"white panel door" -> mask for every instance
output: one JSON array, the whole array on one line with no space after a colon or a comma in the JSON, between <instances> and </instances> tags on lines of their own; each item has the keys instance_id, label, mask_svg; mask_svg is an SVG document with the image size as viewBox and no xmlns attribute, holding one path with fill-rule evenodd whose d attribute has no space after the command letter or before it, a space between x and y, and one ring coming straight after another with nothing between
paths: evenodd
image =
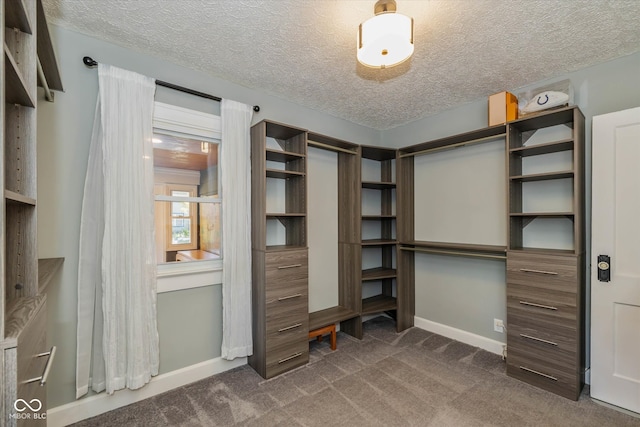
<instances>
[{"instance_id":1,"label":"white panel door","mask_svg":"<svg viewBox=\"0 0 640 427\"><path fill-rule=\"evenodd\" d=\"M636 412L640 413L640 107L593 117L592 157L593 161L592 186L591 316L591 397ZM608 255L610 259L610 282L598 281L598 255Z\"/></svg>"}]
</instances>

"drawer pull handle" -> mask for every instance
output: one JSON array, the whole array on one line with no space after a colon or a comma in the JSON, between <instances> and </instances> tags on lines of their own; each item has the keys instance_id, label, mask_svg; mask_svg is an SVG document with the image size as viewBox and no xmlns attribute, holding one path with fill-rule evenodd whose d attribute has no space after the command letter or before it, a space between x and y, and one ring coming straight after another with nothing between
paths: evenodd
<instances>
[{"instance_id":1,"label":"drawer pull handle","mask_svg":"<svg viewBox=\"0 0 640 427\"><path fill-rule=\"evenodd\" d=\"M278 298L278 301L284 301L289 299L301 297L303 295L300 293L296 294L295 294L283 297Z\"/></svg>"},{"instance_id":2,"label":"drawer pull handle","mask_svg":"<svg viewBox=\"0 0 640 427\"><path fill-rule=\"evenodd\" d=\"M520 304L534 307L546 309L551 310L557 310L557 308L556 307L539 304L529 302L525 301L519 301Z\"/></svg>"},{"instance_id":3,"label":"drawer pull handle","mask_svg":"<svg viewBox=\"0 0 640 427\"><path fill-rule=\"evenodd\" d=\"M558 275L558 272L540 270L530 269L525 268L521 268L520 271L523 272L528 273L532 273L548 275Z\"/></svg>"},{"instance_id":4,"label":"drawer pull handle","mask_svg":"<svg viewBox=\"0 0 640 427\"><path fill-rule=\"evenodd\" d=\"M520 334L521 337L524 338L540 342L551 345L555 346L559 345L557 343L539 338L524 334Z\"/></svg>"},{"instance_id":5,"label":"drawer pull handle","mask_svg":"<svg viewBox=\"0 0 640 427\"><path fill-rule=\"evenodd\" d=\"M56 346L53 346L50 351L41 353L34 356L35 357L40 357L49 356L45 366L43 373L40 377L37 377L24 381L24 383L28 383L39 382L41 387L45 385L51 368L52 363L55 357L56 350Z\"/></svg>"},{"instance_id":6,"label":"drawer pull handle","mask_svg":"<svg viewBox=\"0 0 640 427\"><path fill-rule=\"evenodd\" d=\"M296 324L279 329L278 332L282 332L297 328L302 326L302 323L298 323Z\"/></svg>"},{"instance_id":7,"label":"drawer pull handle","mask_svg":"<svg viewBox=\"0 0 640 427\"><path fill-rule=\"evenodd\" d=\"M557 378L550 375L545 374L538 371L521 366L519 366L520 369L526 371L543 377L554 381L558 381L558 379Z\"/></svg>"},{"instance_id":8,"label":"drawer pull handle","mask_svg":"<svg viewBox=\"0 0 640 427\"><path fill-rule=\"evenodd\" d=\"M290 356L285 358L278 361L278 364L281 364L296 358L302 356L302 355L301 351Z\"/></svg>"},{"instance_id":9,"label":"drawer pull handle","mask_svg":"<svg viewBox=\"0 0 640 427\"><path fill-rule=\"evenodd\" d=\"M284 269L297 268L302 266L302 264L291 264L293 265L279 266L276 268L280 269Z\"/></svg>"}]
</instances>

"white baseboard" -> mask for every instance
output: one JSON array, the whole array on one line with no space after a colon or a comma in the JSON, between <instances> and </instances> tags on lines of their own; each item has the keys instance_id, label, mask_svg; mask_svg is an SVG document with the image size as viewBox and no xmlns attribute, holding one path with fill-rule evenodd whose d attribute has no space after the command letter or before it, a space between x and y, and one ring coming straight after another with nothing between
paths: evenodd
<instances>
[{"instance_id":1,"label":"white baseboard","mask_svg":"<svg viewBox=\"0 0 640 427\"><path fill-rule=\"evenodd\" d=\"M134 403L211 376L247 364L247 358L238 358L232 361L225 360L221 358L216 358L210 360L156 376L145 386L137 390L124 389L116 392L112 395L102 393L87 397L67 404L52 408L47 411L47 426L52 427L62 427Z\"/></svg>"},{"instance_id":2,"label":"white baseboard","mask_svg":"<svg viewBox=\"0 0 640 427\"><path fill-rule=\"evenodd\" d=\"M485 350L502 356L504 346L507 344L466 331L415 316L414 319L414 325L419 328L444 336L469 345L480 348Z\"/></svg>"}]
</instances>

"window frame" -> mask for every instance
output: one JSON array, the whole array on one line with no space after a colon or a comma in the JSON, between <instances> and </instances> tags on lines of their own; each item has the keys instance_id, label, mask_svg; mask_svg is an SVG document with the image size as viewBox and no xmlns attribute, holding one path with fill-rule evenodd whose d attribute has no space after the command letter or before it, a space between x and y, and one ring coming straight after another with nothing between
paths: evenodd
<instances>
[{"instance_id":1,"label":"window frame","mask_svg":"<svg viewBox=\"0 0 640 427\"><path fill-rule=\"evenodd\" d=\"M204 139L217 144L220 151L221 137L221 123L220 116L155 101L154 106L153 133L167 134L196 139ZM178 262L157 264L157 276L158 280L157 291L159 293L220 284L222 280L222 268L223 244L221 240L221 259L192 262ZM154 200L167 202L176 201L182 201L176 198L163 195L156 195ZM201 203L221 203L221 188L219 188L218 197L197 201ZM189 197L190 201L196 201ZM219 171L221 166L219 162Z\"/></svg>"},{"instance_id":2,"label":"window frame","mask_svg":"<svg viewBox=\"0 0 640 427\"><path fill-rule=\"evenodd\" d=\"M194 250L198 248L197 240L196 225L198 220L197 215L198 211L197 204L188 200L196 197L197 187L193 185L175 184L167 184L165 187L167 196L171 197L171 206L167 213L166 219L168 225L166 228L166 249L170 251L190 250ZM189 229L190 237L190 242L182 244L173 244L173 219L189 219L190 223ZM174 216L172 203L183 203L187 201L189 208L189 215L180 217ZM180 191L189 193L189 197L179 196L173 196L172 191ZM183 198L186 200L174 200L177 198Z\"/></svg>"}]
</instances>

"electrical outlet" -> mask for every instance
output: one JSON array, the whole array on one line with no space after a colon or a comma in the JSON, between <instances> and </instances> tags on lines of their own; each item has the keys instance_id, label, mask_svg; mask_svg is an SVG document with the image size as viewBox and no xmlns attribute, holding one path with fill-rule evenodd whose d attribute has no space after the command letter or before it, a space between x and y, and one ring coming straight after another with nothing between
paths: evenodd
<instances>
[{"instance_id":1,"label":"electrical outlet","mask_svg":"<svg viewBox=\"0 0 640 427\"><path fill-rule=\"evenodd\" d=\"M494 331L501 333L504 333L504 325L503 320L499 319L494 319Z\"/></svg>"}]
</instances>

